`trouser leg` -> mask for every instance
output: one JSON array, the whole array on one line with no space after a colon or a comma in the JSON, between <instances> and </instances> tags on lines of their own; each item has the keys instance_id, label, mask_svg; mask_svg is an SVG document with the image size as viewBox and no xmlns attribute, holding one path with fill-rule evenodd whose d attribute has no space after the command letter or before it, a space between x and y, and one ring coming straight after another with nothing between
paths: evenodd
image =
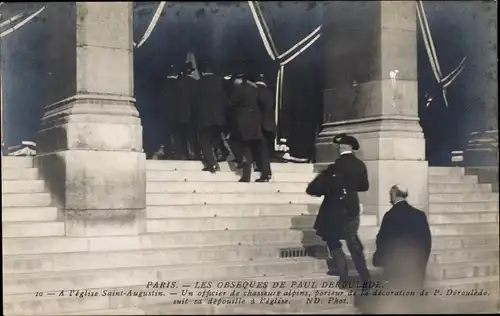
<instances>
[{"instance_id":1,"label":"trouser leg","mask_svg":"<svg viewBox=\"0 0 500 316\"><path fill-rule=\"evenodd\" d=\"M186 134L189 146L189 155L190 159L200 160L201 156L201 152L198 139L198 133L196 125L196 123L192 121L186 125Z\"/></svg>"},{"instance_id":2,"label":"trouser leg","mask_svg":"<svg viewBox=\"0 0 500 316\"><path fill-rule=\"evenodd\" d=\"M346 242L354 264L359 275L362 280L366 281L370 279L370 274L367 267L366 262L363 251L364 249L360 240L357 232L359 228L359 217L351 219L345 223L346 237Z\"/></svg>"},{"instance_id":3,"label":"trouser leg","mask_svg":"<svg viewBox=\"0 0 500 316\"><path fill-rule=\"evenodd\" d=\"M253 155L251 145L249 142L242 142L242 153L243 159L242 174L241 181L245 182L249 182L251 177L253 159Z\"/></svg>"},{"instance_id":4,"label":"trouser leg","mask_svg":"<svg viewBox=\"0 0 500 316\"><path fill-rule=\"evenodd\" d=\"M204 158L205 166L210 169L216 168L217 163L215 157L213 148L212 144L213 144L212 140L213 140L214 129L213 125L200 129L199 134L199 144Z\"/></svg>"},{"instance_id":5,"label":"trouser leg","mask_svg":"<svg viewBox=\"0 0 500 316\"><path fill-rule=\"evenodd\" d=\"M348 269L347 260L345 255L342 249L342 244L338 238L332 236L332 237L328 238L326 242L329 255L333 261L338 274L342 280L348 277Z\"/></svg>"},{"instance_id":6,"label":"trouser leg","mask_svg":"<svg viewBox=\"0 0 500 316\"><path fill-rule=\"evenodd\" d=\"M243 144L240 140L232 138L228 141L234 156L235 160L238 164L242 164L244 162L243 159L244 159L243 152Z\"/></svg>"},{"instance_id":7,"label":"trouser leg","mask_svg":"<svg viewBox=\"0 0 500 316\"><path fill-rule=\"evenodd\" d=\"M222 161L226 160L229 155L229 150L225 146L222 134L222 128L217 126L216 128L215 126L215 131L213 136L213 140L214 148L216 148L219 153L220 151L220 157L216 157L218 158L218 160Z\"/></svg>"},{"instance_id":8,"label":"trouser leg","mask_svg":"<svg viewBox=\"0 0 500 316\"><path fill-rule=\"evenodd\" d=\"M268 156L270 161L272 161L274 156L274 150L275 152L274 143L275 135L273 132L265 131L264 130L264 134L266 141L267 148L268 150Z\"/></svg>"},{"instance_id":9,"label":"trouser leg","mask_svg":"<svg viewBox=\"0 0 500 316\"><path fill-rule=\"evenodd\" d=\"M174 143L176 156L180 159L184 160L188 159L189 153L188 144L187 129L186 124L179 123L181 124L177 124L174 130Z\"/></svg>"},{"instance_id":10,"label":"trouser leg","mask_svg":"<svg viewBox=\"0 0 500 316\"><path fill-rule=\"evenodd\" d=\"M271 175L271 166L268 151L267 143L266 139L264 139L260 140L254 141L253 145L254 151L254 157L256 157L258 162L260 161L260 164L258 164L261 174L261 178L269 178Z\"/></svg>"}]
</instances>

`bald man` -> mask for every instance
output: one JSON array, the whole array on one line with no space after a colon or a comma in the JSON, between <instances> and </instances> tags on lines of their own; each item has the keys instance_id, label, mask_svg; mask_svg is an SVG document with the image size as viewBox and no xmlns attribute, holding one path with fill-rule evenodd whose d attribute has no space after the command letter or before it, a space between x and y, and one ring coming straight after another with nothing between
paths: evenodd
<instances>
[{"instance_id":1,"label":"bald man","mask_svg":"<svg viewBox=\"0 0 500 316\"><path fill-rule=\"evenodd\" d=\"M384 215L379 232L376 238L376 251L373 257L373 265L384 268L384 278L390 284L395 287L404 288L411 288L414 290L422 289L425 278L426 268L432 245L430 228L425 213L413 207L407 202L408 190L405 186L396 184L390 190L390 203L394 206Z\"/></svg>"}]
</instances>

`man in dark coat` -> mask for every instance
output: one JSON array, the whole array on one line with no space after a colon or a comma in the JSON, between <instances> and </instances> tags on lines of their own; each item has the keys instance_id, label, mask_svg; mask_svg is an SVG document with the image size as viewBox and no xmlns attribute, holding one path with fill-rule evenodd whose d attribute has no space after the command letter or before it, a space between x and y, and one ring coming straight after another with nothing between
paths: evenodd
<instances>
[{"instance_id":1,"label":"man in dark coat","mask_svg":"<svg viewBox=\"0 0 500 316\"><path fill-rule=\"evenodd\" d=\"M355 157L352 151L360 149L356 138L341 133L333 139L340 149L340 156L334 163L330 165L308 185L306 192L310 195L324 197L314 225L317 234L326 242L330 255L336 264L338 273L343 281L348 279L348 270L347 261L340 240L345 240L357 271L363 281L368 281L371 277L366 265L362 244L358 236L358 231L360 223L360 211L358 193L369 190L369 184L366 166L362 161ZM332 270L327 274L335 274Z\"/></svg>"},{"instance_id":2,"label":"man in dark coat","mask_svg":"<svg viewBox=\"0 0 500 316\"><path fill-rule=\"evenodd\" d=\"M214 147L223 146L221 136L222 129L226 123L227 96L224 87L223 78L213 73L207 63L203 63L202 74L198 83L197 106L197 110L199 138L200 147L204 157L205 167L202 171L208 171L215 173L218 168L217 160L214 154Z\"/></svg>"},{"instance_id":3,"label":"man in dark coat","mask_svg":"<svg viewBox=\"0 0 500 316\"><path fill-rule=\"evenodd\" d=\"M260 73L259 79L256 83L258 91L258 104L261 111L262 119L262 131L264 138L264 143L261 147L264 152L258 157L263 159L257 159L257 165L259 170L262 170L262 166L265 164L269 164L269 166L264 167L265 170L271 171L270 164L270 156L274 153L274 140L276 131L276 127L274 102L274 98L273 94L267 86L264 75ZM267 182L271 177L271 173L257 179L263 182Z\"/></svg>"},{"instance_id":4,"label":"man in dark coat","mask_svg":"<svg viewBox=\"0 0 500 316\"><path fill-rule=\"evenodd\" d=\"M201 158L198 142L196 122L196 115L195 106L198 81L191 76L190 76L195 69L192 64L189 62L185 64L183 73L179 77L178 88L179 86L179 96L177 113L178 137L181 141L178 151L180 151L183 159L188 159L193 160Z\"/></svg>"},{"instance_id":5,"label":"man in dark coat","mask_svg":"<svg viewBox=\"0 0 500 316\"><path fill-rule=\"evenodd\" d=\"M241 74L236 77L232 91L230 102L230 111L232 118L232 127L231 135L233 152L235 156L236 160L243 169L242 176L239 182L250 182L252 164L257 155L261 153L261 148L263 139L262 130L262 119L260 110L257 103L258 97L258 91L256 85L247 81L245 76ZM270 170L262 169L262 175L270 174Z\"/></svg>"},{"instance_id":6,"label":"man in dark coat","mask_svg":"<svg viewBox=\"0 0 500 316\"><path fill-rule=\"evenodd\" d=\"M162 118L163 148L164 158L176 158L177 152L175 152L175 143L179 141L175 139L176 134L175 130L177 126L175 118L175 114L177 110L179 96L178 83L178 72L175 65L170 65L167 75L163 96L163 104L161 118Z\"/></svg>"},{"instance_id":7,"label":"man in dark coat","mask_svg":"<svg viewBox=\"0 0 500 316\"><path fill-rule=\"evenodd\" d=\"M392 286L399 287L403 287L408 290L421 290L425 279L427 263L430 255L432 244L430 228L425 213L413 207L407 202L408 192L407 188L401 185L394 185L390 191L390 201L393 206L384 216L376 240L376 251L373 257L373 265L384 268L384 279L388 281Z\"/></svg>"}]
</instances>

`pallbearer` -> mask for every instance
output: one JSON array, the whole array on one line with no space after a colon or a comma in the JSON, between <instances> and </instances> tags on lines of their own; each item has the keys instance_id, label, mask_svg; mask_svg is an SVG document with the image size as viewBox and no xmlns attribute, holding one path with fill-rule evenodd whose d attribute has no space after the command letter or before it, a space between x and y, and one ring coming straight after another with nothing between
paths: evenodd
<instances>
[{"instance_id":1,"label":"pallbearer","mask_svg":"<svg viewBox=\"0 0 500 316\"><path fill-rule=\"evenodd\" d=\"M271 177L270 157L274 151L274 139L276 131L274 100L273 94L266 84L264 75L260 74L257 82L256 83L258 91L258 103L262 117L262 131L264 138L261 147L262 152L257 159L257 165L259 170L269 170L268 174L263 173L261 179L256 180L259 182L268 182Z\"/></svg>"},{"instance_id":2,"label":"pallbearer","mask_svg":"<svg viewBox=\"0 0 500 316\"><path fill-rule=\"evenodd\" d=\"M252 164L255 158L260 151L260 147L263 139L262 130L262 122L261 113L257 103L258 97L258 91L255 84L248 82L245 75L241 74L237 76L232 89L230 104L234 123L231 135L233 152L238 163L243 169L242 176L239 182L250 182ZM266 175L270 174L270 170L262 170L262 175Z\"/></svg>"},{"instance_id":3,"label":"pallbearer","mask_svg":"<svg viewBox=\"0 0 500 316\"><path fill-rule=\"evenodd\" d=\"M216 158L214 154L214 149L218 146L220 146L222 141L221 136L222 129L226 123L227 97L224 88L223 78L215 74L207 63L203 63L201 68L202 74L198 83L197 106L197 111L199 139L201 150L203 154L205 166L204 171L209 171L214 173L218 170L218 166Z\"/></svg>"},{"instance_id":4,"label":"pallbearer","mask_svg":"<svg viewBox=\"0 0 500 316\"><path fill-rule=\"evenodd\" d=\"M162 127L163 134L163 145L164 157L168 159L172 158L176 159L180 152L175 152L175 144L180 141L174 137L176 136L175 129L177 128L176 119L177 110L179 99L178 74L177 67L173 64L168 67L167 78L165 83L163 111L162 115L163 121Z\"/></svg>"},{"instance_id":5,"label":"pallbearer","mask_svg":"<svg viewBox=\"0 0 500 316\"><path fill-rule=\"evenodd\" d=\"M196 113L194 110L196 98L198 81L191 76L195 69L191 62L187 62L184 66L184 71L179 77L179 101L177 111L177 123L178 125L177 132L181 141L179 149L183 159L195 160L201 158L198 142L196 119Z\"/></svg>"}]
</instances>

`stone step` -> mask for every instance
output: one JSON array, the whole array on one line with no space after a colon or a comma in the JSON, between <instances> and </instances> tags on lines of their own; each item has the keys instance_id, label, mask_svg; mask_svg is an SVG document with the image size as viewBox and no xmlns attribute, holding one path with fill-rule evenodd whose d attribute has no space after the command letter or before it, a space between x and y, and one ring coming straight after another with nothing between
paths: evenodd
<instances>
[{"instance_id":1,"label":"stone step","mask_svg":"<svg viewBox=\"0 0 500 316\"><path fill-rule=\"evenodd\" d=\"M322 201L322 198L309 196L304 193L300 194L284 193L230 193L213 194L205 193L148 193L146 196L146 202L147 206L180 205L230 204L315 204L319 205Z\"/></svg>"},{"instance_id":2,"label":"stone step","mask_svg":"<svg viewBox=\"0 0 500 316\"><path fill-rule=\"evenodd\" d=\"M234 182L214 182L210 183L198 182L148 182L146 188L147 193L209 193L213 194L224 193L297 193L302 194L306 191L307 183L293 182L288 183L284 182L262 183L241 183L232 181Z\"/></svg>"},{"instance_id":3,"label":"stone step","mask_svg":"<svg viewBox=\"0 0 500 316\"><path fill-rule=\"evenodd\" d=\"M460 202L458 203L465 202L484 202L493 201L498 202L499 198L498 193L435 193L429 195L429 203L440 202L455 203Z\"/></svg>"},{"instance_id":4,"label":"stone step","mask_svg":"<svg viewBox=\"0 0 500 316\"><path fill-rule=\"evenodd\" d=\"M6 156L2 156L2 170L9 169L13 169L30 168L34 167L34 162L33 157L22 157Z\"/></svg>"},{"instance_id":5,"label":"stone step","mask_svg":"<svg viewBox=\"0 0 500 316\"><path fill-rule=\"evenodd\" d=\"M435 224L443 224L472 223L498 223L499 213L489 212L466 213L460 212L450 212L448 213L439 214L431 213L428 216L430 225Z\"/></svg>"},{"instance_id":6,"label":"stone step","mask_svg":"<svg viewBox=\"0 0 500 316\"><path fill-rule=\"evenodd\" d=\"M208 172L196 171L153 171L147 170L147 181L150 182L221 182L237 182L241 177L239 172L217 172L215 175ZM313 180L316 174L300 173L274 173L271 182L309 182ZM260 177L260 173L252 172L252 182L256 179ZM265 185L268 183L259 183Z\"/></svg>"},{"instance_id":7,"label":"stone step","mask_svg":"<svg viewBox=\"0 0 500 316\"><path fill-rule=\"evenodd\" d=\"M12 180L4 180L2 183L2 194L13 193L40 193L45 192L45 184L43 180L30 180L26 181Z\"/></svg>"},{"instance_id":8,"label":"stone step","mask_svg":"<svg viewBox=\"0 0 500 316\"><path fill-rule=\"evenodd\" d=\"M43 222L57 221L58 211L56 207L31 207L27 208L19 207L5 207L2 209L3 221L6 222L28 222L45 221Z\"/></svg>"},{"instance_id":9,"label":"stone step","mask_svg":"<svg viewBox=\"0 0 500 316\"><path fill-rule=\"evenodd\" d=\"M38 180L38 169L36 168L26 168L22 169L3 169L2 172L2 179L5 180Z\"/></svg>"},{"instance_id":10,"label":"stone step","mask_svg":"<svg viewBox=\"0 0 500 316\"><path fill-rule=\"evenodd\" d=\"M460 224L435 224L430 226L432 236L453 235L493 235L498 236L499 228L498 223L462 223Z\"/></svg>"},{"instance_id":11,"label":"stone step","mask_svg":"<svg viewBox=\"0 0 500 316\"><path fill-rule=\"evenodd\" d=\"M64 222L48 222L10 222L6 223L4 222L2 226L3 230L3 238L10 237L32 237L55 236L65 236L65 226Z\"/></svg>"},{"instance_id":12,"label":"stone step","mask_svg":"<svg viewBox=\"0 0 500 316\"><path fill-rule=\"evenodd\" d=\"M499 207L498 202L492 201L490 202L454 202L450 203L446 202L434 202L429 204L429 214L440 213L455 213L459 212L464 213L489 212L493 212L497 213L499 211Z\"/></svg>"},{"instance_id":13,"label":"stone step","mask_svg":"<svg viewBox=\"0 0 500 316\"><path fill-rule=\"evenodd\" d=\"M491 193L492 189L491 184L464 183L448 184L442 183L430 183L429 186L429 194L442 193L481 193L479 192Z\"/></svg>"},{"instance_id":14,"label":"stone step","mask_svg":"<svg viewBox=\"0 0 500 316\"><path fill-rule=\"evenodd\" d=\"M44 207L51 206L52 199L49 193L6 193L8 194L2 193L2 207Z\"/></svg>"},{"instance_id":15,"label":"stone step","mask_svg":"<svg viewBox=\"0 0 500 316\"><path fill-rule=\"evenodd\" d=\"M271 216L249 217L231 217L195 218L187 218L147 219L147 232L152 233L164 232L187 231L227 230L268 229L291 229L312 228L315 220L317 216L302 215L297 216ZM361 226L377 226L377 217L374 215L361 216Z\"/></svg>"},{"instance_id":16,"label":"stone step","mask_svg":"<svg viewBox=\"0 0 500 316\"><path fill-rule=\"evenodd\" d=\"M490 277L499 275L498 260L488 261L476 261L453 263L437 265L431 265L427 267L427 279L435 281L439 280L471 278L478 277Z\"/></svg>"},{"instance_id":17,"label":"stone step","mask_svg":"<svg viewBox=\"0 0 500 316\"><path fill-rule=\"evenodd\" d=\"M439 264L435 263L427 265L426 274L426 280L432 281L452 279L456 279L487 276L498 276L498 259L494 260L484 261L472 261L452 263L447 263ZM315 263L316 266L315 271L328 271L328 268L326 260L316 260ZM371 262L367 261L369 268ZM372 266L371 269L375 269Z\"/></svg>"},{"instance_id":18,"label":"stone step","mask_svg":"<svg viewBox=\"0 0 500 316\"><path fill-rule=\"evenodd\" d=\"M65 253L49 253L30 255L4 255L4 273L10 274L23 273L48 272L94 269L126 268L168 265L193 264L204 262L211 264L215 262L225 262L262 260L269 259L279 259L283 250L290 249L298 249L303 246L300 242L285 244L243 245L230 245L179 247L167 247L152 249L141 249L125 251L108 251ZM447 263L455 263L463 261L486 260L498 260L498 247L485 247L461 250L434 250L429 259L429 265ZM364 252L369 263L375 250L374 241L364 242ZM349 256L349 252L344 242L344 250Z\"/></svg>"},{"instance_id":19,"label":"stone step","mask_svg":"<svg viewBox=\"0 0 500 316\"><path fill-rule=\"evenodd\" d=\"M264 245L272 243L282 243L312 245L322 244L321 240L312 229L302 230L278 229L264 230L252 229L250 230L192 231L174 232L158 234L142 234L138 236L121 236L78 238L64 237L22 238L4 238L3 250L4 255L27 254L62 253L70 252L101 251L139 250L204 246L251 245ZM359 230L359 235L362 240L373 240L379 228L372 226L364 226Z\"/></svg>"},{"instance_id":20,"label":"stone step","mask_svg":"<svg viewBox=\"0 0 500 316\"><path fill-rule=\"evenodd\" d=\"M147 171L200 171L204 167L202 163L198 161L174 161L148 160L146 164ZM290 173L306 173L310 174L314 173L314 164L290 163L271 163L271 168L273 173L279 173L283 172ZM228 171L230 172L236 170L234 163L222 162L219 165L222 172Z\"/></svg>"},{"instance_id":21,"label":"stone step","mask_svg":"<svg viewBox=\"0 0 500 316\"><path fill-rule=\"evenodd\" d=\"M4 275L4 294L32 294L36 292L60 292L60 290L106 288L136 286L144 286L150 281L168 281L194 279L202 280L208 275L213 279L229 279L234 278L239 279L248 277L261 276L307 273L312 272L315 266L315 259L307 258L288 259L218 263L208 265L204 263L196 265L162 266L156 266L133 268L121 268L97 270L37 273L29 273L9 275Z\"/></svg>"},{"instance_id":22,"label":"stone step","mask_svg":"<svg viewBox=\"0 0 500 316\"><path fill-rule=\"evenodd\" d=\"M461 167L429 167L428 170L428 174L431 175L464 175L465 173L465 168Z\"/></svg>"},{"instance_id":23,"label":"stone step","mask_svg":"<svg viewBox=\"0 0 500 316\"><path fill-rule=\"evenodd\" d=\"M147 218L151 219L164 218L193 218L216 217L238 217L261 216L309 215L317 214L319 208L319 204L281 204L271 205L261 204L235 204L231 205L185 205L163 206L148 206L146 210L147 214Z\"/></svg>"},{"instance_id":24,"label":"stone step","mask_svg":"<svg viewBox=\"0 0 500 316\"><path fill-rule=\"evenodd\" d=\"M497 261L498 263L499 253L498 246L494 247L472 248L467 249L441 250L436 250L432 251L429 260L430 265L438 264L455 263L474 261Z\"/></svg>"},{"instance_id":25,"label":"stone step","mask_svg":"<svg viewBox=\"0 0 500 316\"><path fill-rule=\"evenodd\" d=\"M162 249L110 252L79 253L8 256L4 256L4 273L8 274L69 271L80 270L92 270L118 268L130 268L156 266L183 265L194 264L204 262L208 264L219 262L254 261L252 260L280 259L280 250L300 245L301 244L276 244L274 245L264 245L250 246L242 245L209 247L205 246L189 248L166 248Z\"/></svg>"},{"instance_id":26,"label":"stone step","mask_svg":"<svg viewBox=\"0 0 500 316\"><path fill-rule=\"evenodd\" d=\"M442 184L440 183L446 184L451 183L455 184L464 183L478 183L478 177L475 175L433 175L429 174L428 177L428 182L431 184Z\"/></svg>"},{"instance_id":27,"label":"stone step","mask_svg":"<svg viewBox=\"0 0 500 316\"><path fill-rule=\"evenodd\" d=\"M282 230L246 230L224 231L180 232L157 234L143 234L139 236L83 237L36 237L14 238L3 238L3 255L9 255L60 253L94 251L110 251L141 250L171 248L205 246L257 245L264 245L272 243L292 243L310 245L324 245L312 230L298 231L286 229ZM433 249L456 249L482 247L499 247L498 235L467 235L463 236L457 235L447 236L433 236ZM374 238L378 231L376 227L365 226L360 228L359 234L366 251L374 251Z\"/></svg>"}]
</instances>

